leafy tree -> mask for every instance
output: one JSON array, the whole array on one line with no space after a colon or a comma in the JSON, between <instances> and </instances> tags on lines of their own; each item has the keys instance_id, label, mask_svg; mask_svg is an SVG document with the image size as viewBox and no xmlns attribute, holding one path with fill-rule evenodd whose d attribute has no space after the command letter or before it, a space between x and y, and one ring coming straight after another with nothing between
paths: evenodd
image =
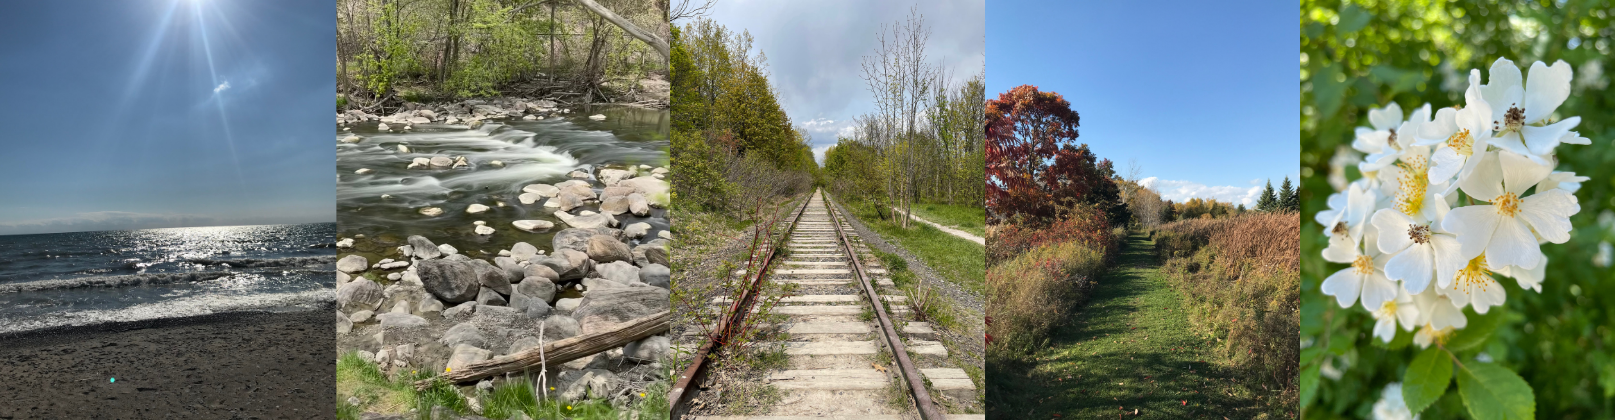
<instances>
[{"instance_id":1,"label":"leafy tree","mask_svg":"<svg viewBox=\"0 0 1615 420\"><path fill-rule=\"evenodd\" d=\"M1177 220L1178 215L1175 209L1175 205L1171 200L1167 200L1161 210L1161 214L1160 218L1163 223L1168 223Z\"/></svg>"},{"instance_id":2,"label":"leafy tree","mask_svg":"<svg viewBox=\"0 0 1615 420\"><path fill-rule=\"evenodd\" d=\"M1095 205L1115 219L1120 192L1112 180L1115 174L1111 161L1098 159L1085 144L1076 145L1080 117L1059 93L1039 91L1035 86L1022 85L1000 95L987 103L987 129L986 163L988 207L1000 217L1019 217L1044 222L1054 220L1061 205L1086 204Z\"/></svg>"}]
</instances>

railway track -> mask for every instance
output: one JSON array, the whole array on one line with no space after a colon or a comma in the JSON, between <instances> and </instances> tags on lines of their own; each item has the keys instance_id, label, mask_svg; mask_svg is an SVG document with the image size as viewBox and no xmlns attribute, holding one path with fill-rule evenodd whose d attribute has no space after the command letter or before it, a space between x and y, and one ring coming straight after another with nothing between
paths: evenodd
<instances>
[{"instance_id":1,"label":"railway track","mask_svg":"<svg viewBox=\"0 0 1615 420\"><path fill-rule=\"evenodd\" d=\"M677 381L671 394L674 418L713 420L765 419L770 420L842 419L895 420L899 419L946 420L984 419L984 415L948 414L951 401L975 401L979 394L964 370L950 364L946 348L928 323L914 321L905 295L896 287L843 217L825 202L825 195L816 191L789 221L784 233L787 251L780 257L768 246L762 259L771 269L750 278L755 291L765 282L795 284L792 295L782 297L771 311L780 322L766 327L777 328L783 341L758 344L784 350L788 367L767 373L766 382L781 393L780 401L757 416L687 416L692 393L704 380L707 359L727 340L706 340L695 353L697 358ZM729 307L733 316L713 329L722 338L726 326L754 313L755 293L745 293L738 303L726 297L715 298L711 304Z\"/></svg>"}]
</instances>

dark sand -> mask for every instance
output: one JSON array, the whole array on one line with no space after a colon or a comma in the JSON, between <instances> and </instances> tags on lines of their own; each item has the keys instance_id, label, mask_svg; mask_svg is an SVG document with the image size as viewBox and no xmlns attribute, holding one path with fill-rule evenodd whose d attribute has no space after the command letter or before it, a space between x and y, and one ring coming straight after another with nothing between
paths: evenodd
<instances>
[{"instance_id":1,"label":"dark sand","mask_svg":"<svg viewBox=\"0 0 1615 420\"><path fill-rule=\"evenodd\" d=\"M0 335L0 419L63 418L131 419L136 418L277 419L334 418L334 318L330 310L289 313L241 313L36 331L18 335Z\"/></svg>"}]
</instances>

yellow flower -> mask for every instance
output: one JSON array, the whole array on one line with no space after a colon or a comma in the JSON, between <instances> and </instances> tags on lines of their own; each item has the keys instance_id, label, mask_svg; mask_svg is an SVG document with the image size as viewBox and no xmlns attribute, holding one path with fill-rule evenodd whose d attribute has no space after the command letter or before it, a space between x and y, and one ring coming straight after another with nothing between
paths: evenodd
<instances>
[{"instance_id":1,"label":"yellow flower","mask_svg":"<svg viewBox=\"0 0 1615 420\"><path fill-rule=\"evenodd\" d=\"M452 368L446 367L445 370L445 372L451 372L452 370Z\"/></svg>"},{"instance_id":2,"label":"yellow flower","mask_svg":"<svg viewBox=\"0 0 1615 420\"><path fill-rule=\"evenodd\" d=\"M571 410L572 409L570 405L567 405L566 408L567 410Z\"/></svg>"},{"instance_id":3,"label":"yellow flower","mask_svg":"<svg viewBox=\"0 0 1615 420\"><path fill-rule=\"evenodd\" d=\"M639 396L643 398L644 396L645 398L645 393L640 393Z\"/></svg>"}]
</instances>

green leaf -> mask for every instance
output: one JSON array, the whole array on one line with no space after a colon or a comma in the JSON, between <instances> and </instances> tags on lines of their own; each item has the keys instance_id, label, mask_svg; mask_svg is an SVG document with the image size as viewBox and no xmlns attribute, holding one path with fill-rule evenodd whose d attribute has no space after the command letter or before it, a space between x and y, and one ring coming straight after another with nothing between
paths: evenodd
<instances>
[{"instance_id":1,"label":"green leaf","mask_svg":"<svg viewBox=\"0 0 1615 420\"><path fill-rule=\"evenodd\" d=\"M1422 72L1396 68L1391 66L1382 64L1374 66L1369 70L1369 74L1374 80L1391 88L1390 96L1397 93L1414 89L1419 82L1426 81Z\"/></svg>"},{"instance_id":2,"label":"green leaf","mask_svg":"<svg viewBox=\"0 0 1615 420\"><path fill-rule=\"evenodd\" d=\"M1311 79L1313 87L1312 92L1315 105L1318 109L1320 118L1331 118L1338 110L1344 97L1348 79L1343 75L1340 64L1336 63L1325 67L1314 73Z\"/></svg>"},{"instance_id":3,"label":"green leaf","mask_svg":"<svg viewBox=\"0 0 1615 420\"><path fill-rule=\"evenodd\" d=\"M1311 22L1303 26L1303 34L1308 38L1318 38L1323 34L1324 26L1317 22Z\"/></svg>"},{"instance_id":4,"label":"green leaf","mask_svg":"<svg viewBox=\"0 0 1615 420\"><path fill-rule=\"evenodd\" d=\"M1454 336L1444 345L1449 351L1458 352L1480 347L1496 330L1502 318L1502 307L1493 307L1486 315L1468 315L1468 322L1465 328L1457 331Z\"/></svg>"},{"instance_id":5,"label":"green leaf","mask_svg":"<svg viewBox=\"0 0 1615 420\"><path fill-rule=\"evenodd\" d=\"M1416 335L1415 332L1397 328L1395 337L1386 347L1391 350L1398 350L1406 347L1412 343L1412 339Z\"/></svg>"},{"instance_id":6,"label":"green leaf","mask_svg":"<svg viewBox=\"0 0 1615 420\"><path fill-rule=\"evenodd\" d=\"M1337 25L1337 35L1343 35L1352 33L1361 29L1367 25L1372 17L1370 13L1355 5L1349 4L1339 12L1339 19Z\"/></svg>"},{"instance_id":7,"label":"green leaf","mask_svg":"<svg viewBox=\"0 0 1615 420\"><path fill-rule=\"evenodd\" d=\"M1301 364L1312 364L1316 362L1320 359L1320 356L1324 354L1324 348L1316 346L1301 350L1299 359Z\"/></svg>"},{"instance_id":8,"label":"green leaf","mask_svg":"<svg viewBox=\"0 0 1615 420\"><path fill-rule=\"evenodd\" d=\"M1321 364L1310 364L1301 372L1299 380L1301 388L1300 401L1302 408L1308 407L1315 396L1320 379L1320 370Z\"/></svg>"},{"instance_id":9,"label":"green leaf","mask_svg":"<svg viewBox=\"0 0 1615 420\"><path fill-rule=\"evenodd\" d=\"M1517 419L1522 420L1534 418L1535 403L1533 390L1520 376L1505 368L1490 363L1473 362L1460 365L1458 372L1458 389L1471 416L1479 420L1504 419Z\"/></svg>"},{"instance_id":10,"label":"green leaf","mask_svg":"<svg viewBox=\"0 0 1615 420\"><path fill-rule=\"evenodd\" d=\"M1437 347L1430 347L1419 353L1405 371L1403 379L1403 397L1412 414L1418 414L1428 407L1444 394L1452 380L1453 364L1447 352Z\"/></svg>"}]
</instances>

